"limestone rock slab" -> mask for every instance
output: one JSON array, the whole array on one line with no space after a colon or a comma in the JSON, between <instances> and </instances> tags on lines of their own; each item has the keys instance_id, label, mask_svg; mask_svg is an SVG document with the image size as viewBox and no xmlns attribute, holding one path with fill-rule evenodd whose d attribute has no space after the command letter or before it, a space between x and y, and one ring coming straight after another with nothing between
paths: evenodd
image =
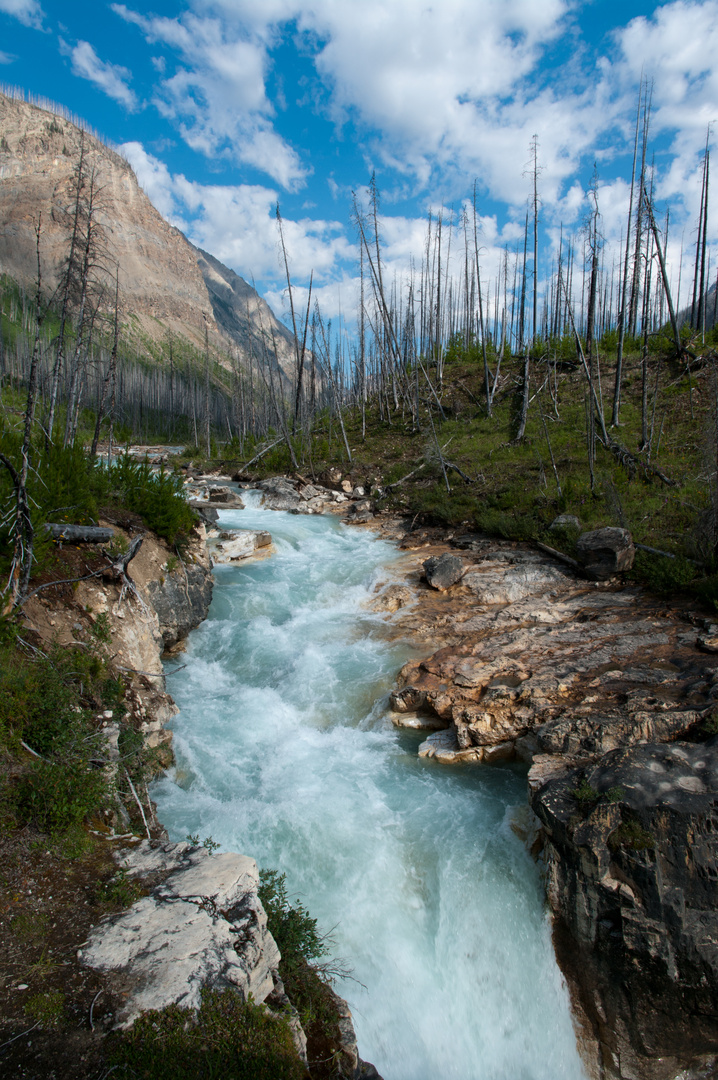
<instances>
[{"instance_id":1,"label":"limestone rock slab","mask_svg":"<svg viewBox=\"0 0 718 1080\"><path fill-rule=\"evenodd\" d=\"M124 853L128 872L133 876L171 872L126 912L113 916L97 926L78 955L83 964L103 973L122 1004L116 1016L116 1026L126 1028L143 1012L176 1004L186 1008L199 1009L202 988L235 988L245 1000L251 995L260 1004L273 992L280 953L267 928L266 915L257 894L259 879L255 860L232 852L216 856L187 845L153 845L146 841L135 851Z\"/></svg>"}]
</instances>

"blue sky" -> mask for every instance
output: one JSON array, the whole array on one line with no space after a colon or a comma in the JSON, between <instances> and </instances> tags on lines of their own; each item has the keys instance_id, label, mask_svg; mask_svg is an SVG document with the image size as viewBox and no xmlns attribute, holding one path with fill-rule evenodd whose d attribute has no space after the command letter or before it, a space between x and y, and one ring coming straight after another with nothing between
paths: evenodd
<instances>
[{"instance_id":1,"label":"blue sky","mask_svg":"<svg viewBox=\"0 0 718 1080\"><path fill-rule=\"evenodd\" d=\"M350 216L352 190L361 190L374 170L381 194L387 268L400 275L421 258L428 210L458 213L477 179L486 277L496 272L503 243L516 245L532 183L527 172L532 135L539 137L542 260L549 260L560 230L578 231L588 209L586 191L596 164L607 258L616 250L627 206L635 106L642 71L653 81L652 137L657 201L673 218L669 255L676 278L682 242L688 261L698 211L700 158L708 125L718 119L718 1L653 3L564 0L361 0L194 0L153 4L0 0L0 80L64 104L124 151L157 208L193 240L256 284L281 315L285 304L273 207L280 200L294 276L301 292L312 270L325 313L351 312L356 302L357 250ZM708 238L718 240L718 204L712 200Z\"/></svg>"}]
</instances>

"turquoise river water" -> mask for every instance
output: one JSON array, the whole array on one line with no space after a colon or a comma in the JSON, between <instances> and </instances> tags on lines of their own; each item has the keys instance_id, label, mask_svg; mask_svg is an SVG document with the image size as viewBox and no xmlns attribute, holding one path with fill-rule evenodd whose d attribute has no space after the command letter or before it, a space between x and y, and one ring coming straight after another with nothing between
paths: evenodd
<instances>
[{"instance_id":1,"label":"turquoise river water","mask_svg":"<svg viewBox=\"0 0 718 1080\"><path fill-rule=\"evenodd\" d=\"M181 710L173 724L177 767L153 787L161 818L176 841L196 833L286 872L291 898L299 898L336 941L335 954L350 962L357 981L343 981L336 988L351 1004L361 1054L389 1080L585 1080L570 1017L568 995L553 954L546 906L538 869L511 828L511 819L526 803L526 775L515 767L443 767L417 757L418 734L396 730L386 718L387 693L410 650L404 642L389 640L383 618L366 609L377 582L389 580L398 551L369 532L344 526L331 516L298 516L258 509L256 495L249 493L247 510L221 513L223 526L270 530L277 553L259 563L215 568L216 584L209 617L190 637L182 671L168 677L168 688Z\"/></svg>"}]
</instances>

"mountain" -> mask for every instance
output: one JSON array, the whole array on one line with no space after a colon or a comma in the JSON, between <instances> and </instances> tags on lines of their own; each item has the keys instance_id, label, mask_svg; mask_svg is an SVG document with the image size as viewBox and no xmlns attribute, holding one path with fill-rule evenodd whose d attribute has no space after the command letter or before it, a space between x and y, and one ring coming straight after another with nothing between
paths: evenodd
<instances>
[{"instance_id":1,"label":"mountain","mask_svg":"<svg viewBox=\"0 0 718 1080\"><path fill-rule=\"evenodd\" d=\"M28 288L36 278L35 225L41 214L41 254L44 285L49 289L57 285L58 271L66 255L69 217L74 202L75 174L83 143L87 168L97 170L99 218L105 250L103 260L108 296L114 297L114 268L119 264L120 309L124 328L138 344L166 341L169 332L203 348L206 326L212 351L228 365L230 353L237 355L242 365L263 353L262 337L271 344L273 333L279 367L289 376L294 365L294 338L252 286L209 254L193 246L180 230L166 222L144 193L130 164L98 137L72 121L57 107L44 108L0 92L0 270Z\"/></svg>"},{"instance_id":2,"label":"mountain","mask_svg":"<svg viewBox=\"0 0 718 1080\"><path fill-rule=\"evenodd\" d=\"M275 343L285 371L292 366L294 359L294 336L274 315L270 307L244 279L207 252L190 244L197 257L197 262L210 298L213 314L217 324L237 347L243 357L261 357L264 349L273 347Z\"/></svg>"}]
</instances>

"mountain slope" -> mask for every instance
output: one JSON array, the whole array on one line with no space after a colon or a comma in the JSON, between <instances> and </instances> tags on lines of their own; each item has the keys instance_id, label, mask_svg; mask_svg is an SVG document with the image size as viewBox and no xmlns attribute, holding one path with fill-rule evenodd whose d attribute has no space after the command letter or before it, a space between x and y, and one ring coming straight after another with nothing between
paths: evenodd
<instances>
[{"instance_id":1,"label":"mountain slope","mask_svg":"<svg viewBox=\"0 0 718 1080\"><path fill-rule=\"evenodd\" d=\"M251 346L261 349L261 332L275 336L279 366L289 374L294 360L293 338L254 289L213 257L195 248L178 229L167 223L145 195L129 162L94 136L60 115L0 92L0 270L27 287L36 279L35 224L42 215L41 251L46 286L55 287L59 269L67 251L68 217L74 202L74 177L84 142L87 167L96 170L99 187L99 217L106 251L102 262L109 296L114 294L114 268L119 264L120 308L125 327L134 326L137 342L165 340L169 332L187 339L200 349L203 345L206 325L212 350L220 359L233 351L242 363L248 363ZM246 327L248 302L250 330Z\"/></svg>"},{"instance_id":2,"label":"mountain slope","mask_svg":"<svg viewBox=\"0 0 718 1080\"><path fill-rule=\"evenodd\" d=\"M190 244L197 256L197 262L207 288L215 321L229 338L236 344L243 357L257 358L262 356L263 348L271 346L273 332L278 354L284 362L282 366L290 365L294 355L294 338L291 332L276 319L270 307L245 280L210 254Z\"/></svg>"}]
</instances>

